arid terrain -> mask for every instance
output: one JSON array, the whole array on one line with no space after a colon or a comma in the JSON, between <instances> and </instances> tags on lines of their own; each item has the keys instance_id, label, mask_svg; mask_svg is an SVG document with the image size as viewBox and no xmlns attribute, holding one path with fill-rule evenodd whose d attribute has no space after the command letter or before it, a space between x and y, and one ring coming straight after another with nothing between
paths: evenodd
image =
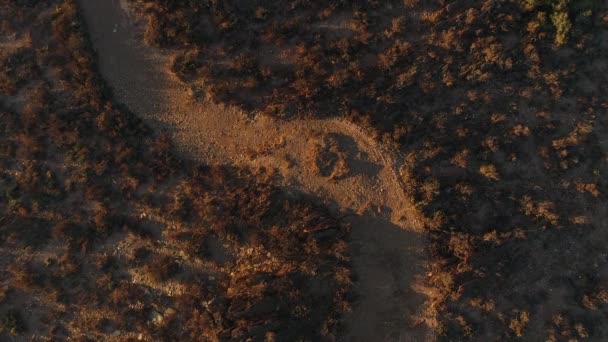
<instances>
[{"instance_id":1,"label":"arid terrain","mask_svg":"<svg viewBox=\"0 0 608 342\"><path fill-rule=\"evenodd\" d=\"M232 107L193 101L185 85L170 72L168 55L142 45L143 29L137 29L137 21L126 2L86 1L82 5L90 29L93 45L98 55L102 74L106 75L117 100L159 129L171 134L182 156L210 164L226 164L252 168L268 168L275 178L274 182L280 186L313 194L328 201L333 209L347 216L345 220L351 228L352 255L357 276L358 304L349 316L348 325L355 329L353 339L367 340L377 338L378 330L386 332L386 339L411 333L416 310L423 298L413 290L414 278L423 273L424 255L420 224L410 212L411 204L402 189L397 168L402 157L370 138L355 125L345 120L327 119L316 119L282 121L263 116L251 117L241 110ZM155 75L153 79L146 75Z\"/></svg>"},{"instance_id":2,"label":"arid terrain","mask_svg":"<svg viewBox=\"0 0 608 342\"><path fill-rule=\"evenodd\" d=\"M0 0L0 340L159 341L602 341L608 339L608 270L607 141L608 2L597 0L311 1L99 0Z\"/></svg>"}]
</instances>

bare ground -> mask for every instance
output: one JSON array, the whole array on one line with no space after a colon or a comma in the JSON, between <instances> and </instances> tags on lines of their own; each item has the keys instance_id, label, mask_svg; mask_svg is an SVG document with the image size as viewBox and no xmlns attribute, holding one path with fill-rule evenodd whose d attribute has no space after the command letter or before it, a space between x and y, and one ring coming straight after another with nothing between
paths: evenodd
<instances>
[{"instance_id":1,"label":"bare ground","mask_svg":"<svg viewBox=\"0 0 608 342\"><path fill-rule=\"evenodd\" d=\"M177 151L185 157L211 164L223 164L276 170L275 182L280 185L320 196L342 213L353 214L346 217L352 227L352 248L353 266L356 277L355 290L357 297L352 313L345 318L344 341L416 341L433 338L425 328L414 326L415 317L425 298L413 288L424 274L425 257L420 223L402 185L398 171L403 159L386 147L374 141L352 123L338 119L315 119L279 121L263 116L252 116L237 109L209 103L194 102L188 92L188 87L171 74L167 67L169 60L168 53L142 45L138 30L124 2L117 0L80 0L98 59L100 71L114 92L115 98L153 127L172 136ZM326 137L331 137L335 148L343 158L343 163L334 162L327 164L330 174L338 173L340 177L332 177L320 171L311 156Z\"/></svg>"}]
</instances>

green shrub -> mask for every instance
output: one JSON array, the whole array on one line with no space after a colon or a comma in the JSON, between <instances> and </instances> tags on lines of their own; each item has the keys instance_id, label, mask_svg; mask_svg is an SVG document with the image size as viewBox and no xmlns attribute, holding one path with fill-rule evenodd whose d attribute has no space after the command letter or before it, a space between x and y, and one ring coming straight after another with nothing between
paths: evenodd
<instances>
[{"instance_id":1,"label":"green shrub","mask_svg":"<svg viewBox=\"0 0 608 342\"><path fill-rule=\"evenodd\" d=\"M567 1L563 0L554 5L555 12L551 14L551 20L556 30L555 39L555 43L558 47L566 44L572 26L567 9Z\"/></svg>"},{"instance_id":2,"label":"green shrub","mask_svg":"<svg viewBox=\"0 0 608 342\"><path fill-rule=\"evenodd\" d=\"M565 45L567 42L569 34L572 28L572 22L569 14L570 6L570 0L522 0L521 5L524 10L529 11L539 10L543 7L551 6L550 17L556 32L554 40L555 44L559 47ZM577 3L572 5L574 6L579 4ZM584 5L583 8L587 8ZM572 9L576 11L576 8Z\"/></svg>"}]
</instances>

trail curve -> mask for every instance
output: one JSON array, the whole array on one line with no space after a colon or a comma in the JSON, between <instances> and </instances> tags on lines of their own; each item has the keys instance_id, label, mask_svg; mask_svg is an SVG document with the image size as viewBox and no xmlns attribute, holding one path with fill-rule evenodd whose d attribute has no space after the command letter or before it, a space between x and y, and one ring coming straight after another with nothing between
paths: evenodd
<instances>
[{"instance_id":1,"label":"trail curve","mask_svg":"<svg viewBox=\"0 0 608 342\"><path fill-rule=\"evenodd\" d=\"M403 161L399 154L370 138L357 126L345 120L335 118L280 121L264 116L252 117L235 108L209 103L194 101L188 92L188 87L177 79L167 68L169 57L168 52L145 46L141 42L141 31L123 0L79 0L94 48L97 54L100 72L114 92L115 98L154 128L170 135L177 150L182 156L210 164L225 164L248 167L263 167L277 171L277 185L296 189L319 196L334 204L337 210L350 213L353 270L357 278L354 287L357 298L352 312L345 317L344 341L420 341L430 337L423 327L413 327L413 318L425 299L414 290L414 283L424 272L424 239L421 233L421 225L412 213L413 207L405 191L398 171ZM313 151L324 143L328 138L345 157L348 170L345 175L334 179L322 174L315 168Z\"/></svg>"}]
</instances>

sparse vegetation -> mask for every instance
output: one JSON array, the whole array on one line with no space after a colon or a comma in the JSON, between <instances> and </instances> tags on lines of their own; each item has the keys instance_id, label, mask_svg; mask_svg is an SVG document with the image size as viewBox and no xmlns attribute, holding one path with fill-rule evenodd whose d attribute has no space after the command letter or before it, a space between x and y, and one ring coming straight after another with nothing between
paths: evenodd
<instances>
[{"instance_id":1,"label":"sparse vegetation","mask_svg":"<svg viewBox=\"0 0 608 342\"><path fill-rule=\"evenodd\" d=\"M606 249L593 242L604 239L605 193L606 156L602 137L606 134L605 101L604 79L608 7L597 1L542 0L480 1L291 2L271 4L258 13L258 1L244 7L231 0L215 6L190 3L197 15L193 17L181 2L164 7L164 1L146 0L143 14L160 26L159 41L179 54L196 48L200 53L199 65L189 82L201 85L212 100L282 118L329 115L347 118L368 130L370 135L399 148L406 156L402 174L406 191L426 218L431 263L428 281L432 289L422 320L438 331L445 340L509 339L550 340L562 331L573 338L606 339L606 334L597 312L581 307L580 299L606 280L600 271L608 267L602 256ZM557 327L548 317L554 313L570 317ZM175 32L178 38L165 39L163 32ZM544 313L549 301L559 305ZM478 305L480 298L492 306ZM588 307L596 302L588 298Z\"/></svg>"},{"instance_id":2,"label":"sparse vegetation","mask_svg":"<svg viewBox=\"0 0 608 342\"><path fill-rule=\"evenodd\" d=\"M0 39L0 87L0 282L3 286L0 298L0 338L66 340L136 340L159 341L182 340L229 341L260 340L272 335L277 340L334 340L339 328L339 315L349 308L350 276L349 247L345 240L349 231L316 200L303 194L289 194L263 181L264 174L242 168L201 165L177 158L167 137L157 135L133 115L114 103L95 70L95 60L74 0L58 1L4 1L0 6L0 27L7 32ZM174 70L185 75L194 70L196 55L187 54L175 60ZM18 311L13 308L27 308L28 314Z\"/></svg>"},{"instance_id":3,"label":"sparse vegetation","mask_svg":"<svg viewBox=\"0 0 608 342\"><path fill-rule=\"evenodd\" d=\"M328 116L347 118L404 155L400 178L428 238L427 301L418 320L432 328L441 340L608 340L605 318L607 312L606 205L606 93L608 6L593 0L352 1L182 1L146 0L131 2L146 18L145 42L170 49L174 55L170 69L205 99L282 119ZM157 135L130 113L111 102L111 94L98 77L85 30L73 0L53 1L3 1L0 8L0 265L6 269L0 280L10 288L0 293L0 334L56 338L116 339L237 341L332 340L339 338L340 315L349 310L351 277L347 228L309 197L289 195L264 181L266 172L197 164L177 158L167 137ZM310 142L310 165L320 176L338 181L354 172L335 138ZM33 308L41 315L23 316L15 307ZM251 160L267 151L250 151Z\"/></svg>"}]
</instances>

